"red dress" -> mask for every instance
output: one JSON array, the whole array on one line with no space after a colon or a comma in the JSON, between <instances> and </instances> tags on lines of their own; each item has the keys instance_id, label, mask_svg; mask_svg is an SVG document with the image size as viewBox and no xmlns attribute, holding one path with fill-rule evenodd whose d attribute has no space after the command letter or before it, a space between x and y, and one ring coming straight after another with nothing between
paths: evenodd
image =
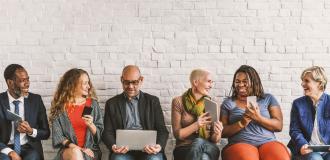
<instances>
[{"instance_id":1,"label":"red dress","mask_svg":"<svg viewBox=\"0 0 330 160\"><path fill-rule=\"evenodd\" d=\"M83 148L85 144L86 132L87 126L81 116L84 108L85 106L85 104L77 105L72 105L72 104L67 107L67 112L68 116L73 128L78 142L78 146Z\"/></svg>"}]
</instances>

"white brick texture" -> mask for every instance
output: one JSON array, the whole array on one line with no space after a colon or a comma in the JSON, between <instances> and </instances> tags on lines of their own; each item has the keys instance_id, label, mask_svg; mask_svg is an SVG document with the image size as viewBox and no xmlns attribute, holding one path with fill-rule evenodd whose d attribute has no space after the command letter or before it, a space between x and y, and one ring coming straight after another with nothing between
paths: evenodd
<instances>
[{"instance_id":1,"label":"white brick texture","mask_svg":"<svg viewBox=\"0 0 330 160\"><path fill-rule=\"evenodd\" d=\"M154 94L160 98L166 121L169 130L171 129L170 116L171 99L183 93L189 86L188 77L191 70L195 68L207 68L214 74L215 82L212 94L220 103L229 93L234 72L241 64L247 64L256 68L260 74L265 90L271 92L279 101L283 110L284 120L284 126L283 131L277 134L280 141L286 144L289 140L288 131L290 108L293 100L303 94L300 85L300 75L304 68L314 65L323 66L330 74L330 3L326 0L181 0L177 1L173 0L69 0L0 0L0 74L9 63L18 63L27 68L31 78L31 91L42 95L45 104L48 110L53 93L61 75L70 68L75 67L86 69L90 74L97 91L102 109L106 100L122 91L119 79L122 68L128 64L135 64L140 66L145 78L143 90ZM51 140L43 142L47 159L52 159L55 151L51 148ZM174 143L172 134L165 152L170 160ZM4 79L0 77L0 88L2 92L6 90ZM108 158L105 150L103 159Z\"/></svg>"}]
</instances>

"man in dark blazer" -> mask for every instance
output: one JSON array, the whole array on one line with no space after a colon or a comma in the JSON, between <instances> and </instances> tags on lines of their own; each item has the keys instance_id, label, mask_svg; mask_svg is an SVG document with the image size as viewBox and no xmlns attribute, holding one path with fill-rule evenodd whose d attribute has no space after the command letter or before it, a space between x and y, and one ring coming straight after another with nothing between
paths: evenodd
<instances>
[{"instance_id":1,"label":"man in dark blazer","mask_svg":"<svg viewBox=\"0 0 330 160\"><path fill-rule=\"evenodd\" d=\"M120 159L131 159L142 160L146 159L161 160L166 158L164 151L168 137L168 132L165 125L164 118L159 99L155 96L139 91L143 81L139 68L137 66L129 65L124 68L122 73L121 80L124 92L108 100L105 105L104 128L102 139L109 149L110 153L109 159L113 160ZM157 139L156 141L157 145L153 146L146 146L143 151L130 151L128 147L122 147L116 146L116 129L145 130L157 130Z\"/></svg>"},{"instance_id":2,"label":"man in dark blazer","mask_svg":"<svg viewBox=\"0 0 330 160\"><path fill-rule=\"evenodd\" d=\"M47 139L50 135L50 131L47 119L46 110L40 95L35 94L28 92L30 83L28 73L21 65L15 64L11 64L4 70L4 76L8 87L7 91L0 94L0 160L19 160L23 159L30 160L38 160L43 159L43 151L41 143L41 140ZM21 121L11 121L13 120L8 111L18 114L22 119Z\"/></svg>"}]
</instances>

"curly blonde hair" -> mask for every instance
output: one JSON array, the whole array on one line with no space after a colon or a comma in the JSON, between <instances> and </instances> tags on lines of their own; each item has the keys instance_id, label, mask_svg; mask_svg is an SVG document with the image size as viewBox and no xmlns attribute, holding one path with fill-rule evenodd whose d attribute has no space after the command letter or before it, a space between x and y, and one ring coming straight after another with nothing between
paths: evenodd
<instances>
[{"instance_id":1,"label":"curly blonde hair","mask_svg":"<svg viewBox=\"0 0 330 160\"><path fill-rule=\"evenodd\" d=\"M69 70L62 76L58 85L52 101L51 104L49 121L52 125L53 120L60 114L64 112L67 103L74 103L75 93L78 87L81 82L79 81L81 76L81 75L86 74L88 77L90 79L88 73L84 70L76 68L74 68ZM89 82L90 89L89 89L87 97L91 97L93 99L97 99L96 96L95 90L90 80Z\"/></svg>"}]
</instances>

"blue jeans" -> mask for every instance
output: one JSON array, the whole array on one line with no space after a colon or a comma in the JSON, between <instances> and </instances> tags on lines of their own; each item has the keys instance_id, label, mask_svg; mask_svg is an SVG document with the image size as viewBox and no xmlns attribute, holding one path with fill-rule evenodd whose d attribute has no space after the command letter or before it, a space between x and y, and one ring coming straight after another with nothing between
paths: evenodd
<instances>
[{"instance_id":1,"label":"blue jeans","mask_svg":"<svg viewBox=\"0 0 330 160\"><path fill-rule=\"evenodd\" d=\"M21 148L21 155L20 155L23 160L40 160L41 158L40 159L40 154L33 148L29 145L27 143L26 145L22 145ZM10 158L6 155L2 153L0 153L0 160L10 160Z\"/></svg>"},{"instance_id":2,"label":"blue jeans","mask_svg":"<svg viewBox=\"0 0 330 160\"><path fill-rule=\"evenodd\" d=\"M186 146L176 147L173 152L174 160L218 160L220 152L220 151L217 145L206 140L202 138L196 138L192 143L190 146Z\"/></svg>"},{"instance_id":3,"label":"blue jeans","mask_svg":"<svg viewBox=\"0 0 330 160\"><path fill-rule=\"evenodd\" d=\"M113 160L164 160L164 154L162 153L152 154L148 154L144 152L140 151L130 151L125 154L120 154L112 153L110 159Z\"/></svg>"},{"instance_id":4,"label":"blue jeans","mask_svg":"<svg viewBox=\"0 0 330 160\"><path fill-rule=\"evenodd\" d=\"M304 155L302 155L295 157L295 160L330 160L330 153L327 153L321 154L318 152L311 152L311 153Z\"/></svg>"},{"instance_id":5,"label":"blue jeans","mask_svg":"<svg viewBox=\"0 0 330 160\"><path fill-rule=\"evenodd\" d=\"M6 155L2 153L0 153L0 160L10 160L10 158Z\"/></svg>"}]
</instances>

